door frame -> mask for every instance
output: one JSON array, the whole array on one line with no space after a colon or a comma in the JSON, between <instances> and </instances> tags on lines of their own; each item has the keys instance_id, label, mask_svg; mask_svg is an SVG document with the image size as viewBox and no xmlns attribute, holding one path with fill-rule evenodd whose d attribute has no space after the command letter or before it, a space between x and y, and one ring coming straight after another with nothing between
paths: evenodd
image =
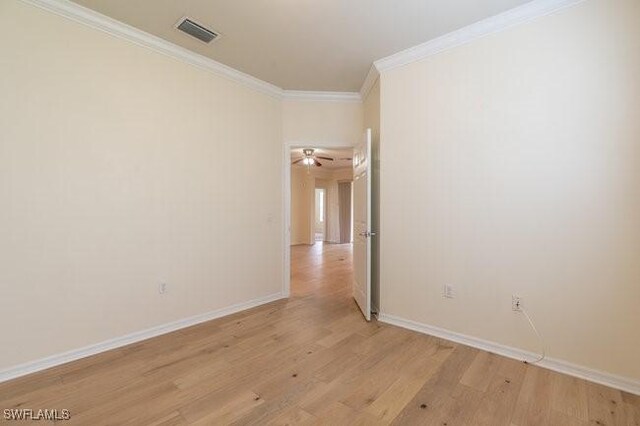
<instances>
[{"instance_id":1,"label":"door frame","mask_svg":"<svg viewBox=\"0 0 640 426\"><path fill-rule=\"evenodd\" d=\"M372 237L376 235L372 228L372 132L371 128L367 128L364 133L364 140L356 146L354 156L358 157L361 153L360 148L366 153L365 157L366 165L364 171L361 170L360 164L354 166L352 194L354 205L356 188L360 188L359 181L362 177L366 178L366 183L364 187L366 214L366 227L363 231L360 227L356 233L355 214L353 220L353 241L354 275L353 296L367 321L371 321L372 307ZM365 276L364 283L358 281L358 273L360 264L356 261L358 253L363 253L358 249L359 245L358 242L364 243L364 250L365 258L364 262ZM366 297L362 301L356 294L357 292ZM358 291L364 285L366 292Z\"/></svg>"},{"instance_id":2,"label":"door frame","mask_svg":"<svg viewBox=\"0 0 640 426\"><path fill-rule=\"evenodd\" d=\"M290 158L292 149L312 147L316 148L339 149L351 149L355 147L355 142L333 141L310 141L306 142L300 141L285 141L283 147L282 175L283 207L282 217L283 221L283 275L282 296L286 298L290 298L291 250L290 242L291 226L291 169Z\"/></svg>"}]
</instances>

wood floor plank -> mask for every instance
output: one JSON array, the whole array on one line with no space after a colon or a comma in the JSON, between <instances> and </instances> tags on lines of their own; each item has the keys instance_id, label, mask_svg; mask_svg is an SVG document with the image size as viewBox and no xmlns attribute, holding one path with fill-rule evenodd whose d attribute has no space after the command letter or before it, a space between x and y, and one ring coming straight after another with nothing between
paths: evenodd
<instances>
[{"instance_id":1,"label":"wood floor plank","mask_svg":"<svg viewBox=\"0 0 640 426\"><path fill-rule=\"evenodd\" d=\"M318 423L318 419L314 416L310 414L298 407L292 407L294 408L285 411L273 419L266 423L267 426L299 426L314 425Z\"/></svg>"},{"instance_id":2,"label":"wood floor plank","mask_svg":"<svg viewBox=\"0 0 640 426\"><path fill-rule=\"evenodd\" d=\"M589 421L587 387L585 381L561 374L554 374L552 380L552 408L556 411L560 412L584 422Z\"/></svg>"},{"instance_id":3,"label":"wood floor plank","mask_svg":"<svg viewBox=\"0 0 640 426\"><path fill-rule=\"evenodd\" d=\"M524 364L520 364L521 370L515 370L513 364L508 368L500 371L494 375L487 389L482 397L473 419L472 424L479 426L509 426L512 422L513 415L524 378ZM505 371L508 375L504 375Z\"/></svg>"},{"instance_id":4,"label":"wood floor plank","mask_svg":"<svg viewBox=\"0 0 640 426\"><path fill-rule=\"evenodd\" d=\"M221 424L230 424L237 419L254 409L260 405L264 404L265 401L256 394L250 391L239 394L224 404L214 408L197 412L190 409L183 409L180 411L182 415L190 424L197 425L210 425L214 423Z\"/></svg>"},{"instance_id":5,"label":"wood floor plank","mask_svg":"<svg viewBox=\"0 0 640 426\"><path fill-rule=\"evenodd\" d=\"M593 383L586 383L588 398L589 421L598 426L625 426L628 424L627 419L627 411L624 406L622 393L620 391L601 385Z\"/></svg>"},{"instance_id":6,"label":"wood floor plank","mask_svg":"<svg viewBox=\"0 0 640 426\"><path fill-rule=\"evenodd\" d=\"M636 403L635 404L629 403L624 404L625 413L627 424L627 426L640 426L640 404Z\"/></svg>"},{"instance_id":7,"label":"wood floor plank","mask_svg":"<svg viewBox=\"0 0 640 426\"><path fill-rule=\"evenodd\" d=\"M534 366L528 366L517 402L512 423L518 426L532 426L548 424L550 422L551 406L551 394L552 376L556 373Z\"/></svg>"},{"instance_id":8,"label":"wood floor plank","mask_svg":"<svg viewBox=\"0 0 640 426\"><path fill-rule=\"evenodd\" d=\"M586 426L590 424L586 421L584 421L577 418L558 411L552 410L550 414L549 421L549 426Z\"/></svg>"},{"instance_id":9,"label":"wood floor plank","mask_svg":"<svg viewBox=\"0 0 640 426\"><path fill-rule=\"evenodd\" d=\"M640 426L640 397L437 338L381 323L365 322L351 295L352 274L350 245L297 246L292 249L292 297L282 300L0 384L0 408L65 408L71 411L70 425L184 425L188 424L241 425L427 425L520 426L531 425L572 426Z\"/></svg>"},{"instance_id":10,"label":"wood floor plank","mask_svg":"<svg viewBox=\"0 0 640 426\"><path fill-rule=\"evenodd\" d=\"M483 392L487 389L498 369L500 364L500 357L494 354L483 351L480 351L469 368L467 370L462 377L461 382L462 384Z\"/></svg>"},{"instance_id":11,"label":"wood floor plank","mask_svg":"<svg viewBox=\"0 0 640 426\"><path fill-rule=\"evenodd\" d=\"M434 424L440 419L449 402L448 400L455 391L463 374L473 361L478 351L473 348L457 345L438 371L432 376L394 420L392 424L400 425L409 423L424 424Z\"/></svg>"}]
</instances>

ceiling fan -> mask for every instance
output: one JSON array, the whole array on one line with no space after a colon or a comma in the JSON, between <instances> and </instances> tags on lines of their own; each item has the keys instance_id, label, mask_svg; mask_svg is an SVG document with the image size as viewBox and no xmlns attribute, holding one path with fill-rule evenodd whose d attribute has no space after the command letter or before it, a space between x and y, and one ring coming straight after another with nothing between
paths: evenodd
<instances>
[{"instance_id":1,"label":"ceiling fan","mask_svg":"<svg viewBox=\"0 0 640 426\"><path fill-rule=\"evenodd\" d=\"M310 148L305 148L307 149L303 149L303 157L296 160L292 162L292 165L301 162L305 165L309 166L314 165L318 167L323 166L319 159L331 161L334 161L334 158L324 156L314 155L315 150Z\"/></svg>"}]
</instances>

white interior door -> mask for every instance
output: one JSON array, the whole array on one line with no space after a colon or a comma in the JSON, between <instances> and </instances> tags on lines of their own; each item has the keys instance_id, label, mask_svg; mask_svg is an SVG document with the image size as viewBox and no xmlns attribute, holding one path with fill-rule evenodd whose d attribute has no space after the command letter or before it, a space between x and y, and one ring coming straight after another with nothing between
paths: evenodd
<instances>
[{"instance_id":1,"label":"white interior door","mask_svg":"<svg viewBox=\"0 0 640 426\"><path fill-rule=\"evenodd\" d=\"M364 140L356 146L353 158L354 177L353 190L353 215L354 231L353 264L354 270L353 295L365 318L368 322L371 317L371 238L373 234L371 228L371 129L366 129L364 136Z\"/></svg>"}]
</instances>

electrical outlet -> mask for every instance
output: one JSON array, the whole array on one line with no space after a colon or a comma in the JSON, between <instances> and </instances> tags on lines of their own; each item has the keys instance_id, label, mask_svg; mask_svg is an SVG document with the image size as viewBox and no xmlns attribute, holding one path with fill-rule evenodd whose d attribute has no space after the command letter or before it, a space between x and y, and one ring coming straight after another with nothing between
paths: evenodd
<instances>
[{"instance_id":1,"label":"electrical outlet","mask_svg":"<svg viewBox=\"0 0 640 426\"><path fill-rule=\"evenodd\" d=\"M161 294L165 294L168 290L168 284L166 283L160 283L158 286L158 293Z\"/></svg>"},{"instance_id":2,"label":"electrical outlet","mask_svg":"<svg viewBox=\"0 0 640 426\"><path fill-rule=\"evenodd\" d=\"M445 284L443 288L443 297L446 298L454 298L455 296L454 290L452 285L446 284Z\"/></svg>"},{"instance_id":3,"label":"electrical outlet","mask_svg":"<svg viewBox=\"0 0 640 426\"><path fill-rule=\"evenodd\" d=\"M521 297L516 295L512 295L512 310L516 312L520 312L522 311L523 301Z\"/></svg>"}]
</instances>

